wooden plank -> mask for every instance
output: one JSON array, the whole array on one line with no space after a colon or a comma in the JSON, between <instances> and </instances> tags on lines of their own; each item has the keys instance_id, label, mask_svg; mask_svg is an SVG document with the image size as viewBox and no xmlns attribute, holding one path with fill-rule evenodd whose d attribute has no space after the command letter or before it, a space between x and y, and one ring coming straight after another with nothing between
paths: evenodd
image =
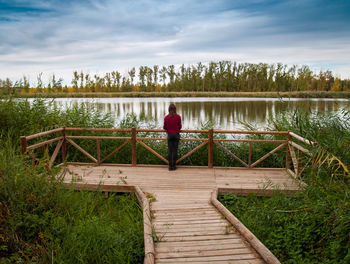
<instances>
[{"instance_id":1,"label":"wooden plank","mask_svg":"<svg viewBox=\"0 0 350 264\"><path fill-rule=\"evenodd\" d=\"M160 138L144 137L136 137L136 140L138 141L142 140L141 141L143 140L150 141L165 141L168 139L164 138Z\"/></svg>"},{"instance_id":2,"label":"wooden plank","mask_svg":"<svg viewBox=\"0 0 350 264\"><path fill-rule=\"evenodd\" d=\"M148 200L146 196L138 186L135 186L135 191L140 202L142 206L143 210L144 233L144 238L145 256L144 263L153 264L154 262L155 253L153 237L153 233L151 221L150 205Z\"/></svg>"},{"instance_id":3,"label":"wooden plank","mask_svg":"<svg viewBox=\"0 0 350 264\"><path fill-rule=\"evenodd\" d=\"M240 254L236 255L220 256L200 257L171 258L160 259L156 258L156 263L168 263L172 261L176 261L180 263L186 263L195 261L199 262L202 261L202 263L206 263L206 261L211 261L230 260L246 260L255 259L257 258L253 255L255 254Z\"/></svg>"},{"instance_id":4,"label":"wooden plank","mask_svg":"<svg viewBox=\"0 0 350 264\"><path fill-rule=\"evenodd\" d=\"M67 131L92 131L97 132L95 131L110 132L131 132L131 129L129 128L71 128L67 127L66 130Z\"/></svg>"},{"instance_id":5,"label":"wooden plank","mask_svg":"<svg viewBox=\"0 0 350 264\"><path fill-rule=\"evenodd\" d=\"M38 148L57 141L64 139L63 138L62 136L59 137L55 138L42 142L29 146L25 149L28 150L26 151Z\"/></svg>"},{"instance_id":6,"label":"wooden plank","mask_svg":"<svg viewBox=\"0 0 350 264\"><path fill-rule=\"evenodd\" d=\"M132 166L136 166L137 162L136 144L136 128L132 128L131 132L132 132L131 138L132 152Z\"/></svg>"},{"instance_id":7,"label":"wooden plank","mask_svg":"<svg viewBox=\"0 0 350 264\"><path fill-rule=\"evenodd\" d=\"M226 220L224 220L220 217L221 218L215 217L208 217L210 218L205 217L207 218L203 218L197 219L199 218L189 219L185 219L183 220L175 218L176 219L168 219L170 220L164 219L160 219L154 218L153 220L153 224L154 226L161 225L169 224L178 225L192 225L210 223L226 223Z\"/></svg>"},{"instance_id":8,"label":"wooden plank","mask_svg":"<svg viewBox=\"0 0 350 264\"><path fill-rule=\"evenodd\" d=\"M298 170L299 166L298 165L298 161L296 157L296 155L294 149L292 145L289 145L289 150L292 160L295 172L296 177L298 177Z\"/></svg>"},{"instance_id":9,"label":"wooden plank","mask_svg":"<svg viewBox=\"0 0 350 264\"><path fill-rule=\"evenodd\" d=\"M98 163L98 161L91 155L81 147L73 141L71 139L67 138L65 139L77 149L90 159L96 163Z\"/></svg>"},{"instance_id":10,"label":"wooden plank","mask_svg":"<svg viewBox=\"0 0 350 264\"><path fill-rule=\"evenodd\" d=\"M304 138L298 135L293 132L289 132L289 135L299 140L300 141L305 143L309 145L315 145L318 144L314 142Z\"/></svg>"},{"instance_id":11,"label":"wooden plank","mask_svg":"<svg viewBox=\"0 0 350 264\"><path fill-rule=\"evenodd\" d=\"M154 141L165 141L168 139L166 138L158 138L142 137L138 137L135 139L139 140ZM204 138L181 138L180 141L191 141L195 142L200 141L205 141L208 139Z\"/></svg>"},{"instance_id":12,"label":"wooden plank","mask_svg":"<svg viewBox=\"0 0 350 264\"><path fill-rule=\"evenodd\" d=\"M153 212L154 216L159 217L188 217L186 216L192 217L193 215L193 208L196 208L194 207L192 208L190 208L188 213L184 212L176 213L177 214L171 213L165 213L159 214L157 210L153 210ZM199 217L212 216L220 216L220 214L216 212L212 211L200 211L199 209L195 209L196 211L196 215L201 216ZM182 209L184 209L183 207ZM160 210L159 208L158 210Z\"/></svg>"},{"instance_id":13,"label":"wooden plank","mask_svg":"<svg viewBox=\"0 0 350 264\"><path fill-rule=\"evenodd\" d=\"M150 147L145 144L145 143L141 141L137 141L137 142L152 153L160 159L167 164L169 164L169 161L162 156Z\"/></svg>"},{"instance_id":14,"label":"wooden plank","mask_svg":"<svg viewBox=\"0 0 350 264\"><path fill-rule=\"evenodd\" d=\"M214 142L243 142L260 143L286 143L286 140L259 140L243 139L214 139Z\"/></svg>"},{"instance_id":15,"label":"wooden plank","mask_svg":"<svg viewBox=\"0 0 350 264\"><path fill-rule=\"evenodd\" d=\"M167 235L171 235L175 233L177 234L177 236L181 235L185 235L190 232L199 232L205 230L205 232L216 232L219 234L226 234L230 228L227 223L223 225L205 225L199 226L193 225L189 225L185 227L184 226L180 227L177 227L170 224L166 225L159 226L155 226L154 230L158 233L162 233ZM203 233L206 234L208 233Z\"/></svg>"},{"instance_id":16,"label":"wooden plank","mask_svg":"<svg viewBox=\"0 0 350 264\"><path fill-rule=\"evenodd\" d=\"M211 215L207 215L200 218L200 220L199 219L199 218L194 216L174 217L155 217L153 221L156 223L165 223L163 222L172 223L183 223L199 221L208 221L216 220L220 220L224 219L220 216Z\"/></svg>"},{"instance_id":17,"label":"wooden plank","mask_svg":"<svg viewBox=\"0 0 350 264\"><path fill-rule=\"evenodd\" d=\"M65 163L66 161L66 153L67 155L66 150L67 152L66 143L66 137L65 126L62 131L62 133L63 141L61 155L62 153L62 162Z\"/></svg>"},{"instance_id":18,"label":"wooden plank","mask_svg":"<svg viewBox=\"0 0 350 264\"><path fill-rule=\"evenodd\" d=\"M202 257L224 256L230 256L230 258L235 258L232 256L246 254L251 254L251 249L250 249L246 247L244 248L220 249L212 250L207 249L207 250L184 251L176 252L157 252L156 258L159 259L180 258Z\"/></svg>"},{"instance_id":19,"label":"wooden plank","mask_svg":"<svg viewBox=\"0 0 350 264\"><path fill-rule=\"evenodd\" d=\"M160 241L163 242L171 242L190 241L203 241L223 239L240 238L241 236L237 234L232 233L230 234L223 234L207 235L187 236L178 236L162 237Z\"/></svg>"},{"instance_id":20,"label":"wooden plank","mask_svg":"<svg viewBox=\"0 0 350 264\"><path fill-rule=\"evenodd\" d=\"M183 230L186 228L193 228L191 227L197 228L216 227L228 226L229 224L228 222L222 219L218 220L210 221L203 221L199 218L197 222L198 223L189 222L191 221L186 221L181 223L169 221L170 222L158 222L158 221L154 219L153 224L155 228L163 229L167 228Z\"/></svg>"},{"instance_id":21,"label":"wooden plank","mask_svg":"<svg viewBox=\"0 0 350 264\"><path fill-rule=\"evenodd\" d=\"M132 138L128 137L122 137L106 136L66 136L67 138L74 139L92 139L96 140L101 139L105 139L122 140L129 140Z\"/></svg>"},{"instance_id":22,"label":"wooden plank","mask_svg":"<svg viewBox=\"0 0 350 264\"><path fill-rule=\"evenodd\" d=\"M286 131L248 131L230 130L214 130L214 133L218 133L233 134L262 134L279 135L286 135L290 132Z\"/></svg>"},{"instance_id":23,"label":"wooden plank","mask_svg":"<svg viewBox=\"0 0 350 264\"><path fill-rule=\"evenodd\" d=\"M281 149L282 147L286 146L286 143L284 143L280 145L271 151L255 162L251 165L252 169L254 167L270 156L274 153Z\"/></svg>"},{"instance_id":24,"label":"wooden plank","mask_svg":"<svg viewBox=\"0 0 350 264\"><path fill-rule=\"evenodd\" d=\"M187 250L191 251L192 248L207 247L213 247L223 245L231 246L233 247L245 245L242 239L240 238L231 238L227 239L207 240L205 240L200 242L194 241L171 242L163 241L157 242L155 246L157 252L162 251L166 249L179 249L183 251Z\"/></svg>"},{"instance_id":25,"label":"wooden plank","mask_svg":"<svg viewBox=\"0 0 350 264\"><path fill-rule=\"evenodd\" d=\"M248 163L248 167L251 168L252 168L251 164L252 154L252 142L249 142L249 148Z\"/></svg>"},{"instance_id":26,"label":"wooden plank","mask_svg":"<svg viewBox=\"0 0 350 264\"><path fill-rule=\"evenodd\" d=\"M27 141L25 136L21 136L20 138L21 152L22 155L26 153L27 151Z\"/></svg>"},{"instance_id":27,"label":"wooden plank","mask_svg":"<svg viewBox=\"0 0 350 264\"><path fill-rule=\"evenodd\" d=\"M49 165L49 168L51 168L53 163L54 163L55 160L61 147L63 143L63 139L59 141L51 157Z\"/></svg>"},{"instance_id":28,"label":"wooden plank","mask_svg":"<svg viewBox=\"0 0 350 264\"><path fill-rule=\"evenodd\" d=\"M287 169L287 172L295 179L297 179L297 175L292 171L293 170Z\"/></svg>"},{"instance_id":29,"label":"wooden plank","mask_svg":"<svg viewBox=\"0 0 350 264\"><path fill-rule=\"evenodd\" d=\"M189 156L202 147L206 144L207 144L207 141L206 141L202 143L192 150L190 151L186 154L176 161L176 164L180 163L181 161Z\"/></svg>"},{"instance_id":30,"label":"wooden plank","mask_svg":"<svg viewBox=\"0 0 350 264\"><path fill-rule=\"evenodd\" d=\"M97 162L100 166L101 157L99 156L101 156L100 141L99 139L96 139L96 148L97 152L96 150L97 154Z\"/></svg>"},{"instance_id":31,"label":"wooden plank","mask_svg":"<svg viewBox=\"0 0 350 264\"><path fill-rule=\"evenodd\" d=\"M209 129L208 138L208 168L212 168L213 166L213 155L214 157L213 148L213 129Z\"/></svg>"},{"instance_id":32,"label":"wooden plank","mask_svg":"<svg viewBox=\"0 0 350 264\"><path fill-rule=\"evenodd\" d=\"M42 132L28 136L26 138L27 141L35 138L47 135L58 132L60 132L64 129L62 128L56 128L58 129L53 129L48 131Z\"/></svg>"},{"instance_id":33,"label":"wooden plank","mask_svg":"<svg viewBox=\"0 0 350 264\"><path fill-rule=\"evenodd\" d=\"M218 142L214 142L215 144L221 148L227 153L232 156L232 157L238 161L244 166L248 168L249 167L248 164L247 164L238 157L225 147L221 144Z\"/></svg>"},{"instance_id":34,"label":"wooden plank","mask_svg":"<svg viewBox=\"0 0 350 264\"><path fill-rule=\"evenodd\" d=\"M193 214L193 209L192 209L178 208L180 209L169 211L171 210L154 210L153 212L155 216L185 216L183 215L192 216ZM218 212L209 206L208 207L208 203L204 205L206 206L196 208L196 215L201 215L199 216L208 215L220 215Z\"/></svg>"},{"instance_id":35,"label":"wooden plank","mask_svg":"<svg viewBox=\"0 0 350 264\"><path fill-rule=\"evenodd\" d=\"M311 158L312 154L309 150L308 150L299 145L292 141L290 141L289 144L301 151L306 154L310 156Z\"/></svg>"},{"instance_id":36,"label":"wooden plank","mask_svg":"<svg viewBox=\"0 0 350 264\"><path fill-rule=\"evenodd\" d=\"M189 263L194 264L204 264L202 263L209 264L264 264L265 262L261 259L248 259L246 260L222 260L208 261L202 262L204 261L195 261L193 260ZM180 263L178 260L174 259L169 259L163 263L171 264ZM157 263L162 263L158 261L157 261Z\"/></svg>"},{"instance_id":37,"label":"wooden plank","mask_svg":"<svg viewBox=\"0 0 350 264\"><path fill-rule=\"evenodd\" d=\"M288 144L286 150L286 169L289 170L290 168L290 158L291 160L289 149L289 144ZM289 143L291 141L291 137L290 132L287 137L287 143Z\"/></svg>"},{"instance_id":38,"label":"wooden plank","mask_svg":"<svg viewBox=\"0 0 350 264\"><path fill-rule=\"evenodd\" d=\"M166 232L160 232L165 239L166 240L171 237L191 237L204 236L213 235L211 236L220 235L226 235L230 234L235 233L235 231L231 229L228 228L226 231L226 229L218 230L209 230L191 231L181 232L180 234L176 233Z\"/></svg>"}]
</instances>

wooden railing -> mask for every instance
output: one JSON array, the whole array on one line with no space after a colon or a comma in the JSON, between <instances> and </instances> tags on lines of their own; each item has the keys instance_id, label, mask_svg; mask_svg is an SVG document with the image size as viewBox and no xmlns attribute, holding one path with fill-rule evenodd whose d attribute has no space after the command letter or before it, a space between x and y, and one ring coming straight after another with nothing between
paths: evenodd
<instances>
[{"instance_id":1,"label":"wooden railing","mask_svg":"<svg viewBox=\"0 0 350 264\"><path fill-rule=\"evenodd\" d=\"M52 130L28 136L21 136L21 152L24 154L42 147L44 150L47 168L51 168L55 161L60 151L62 156L61 161L67 163L67 144L71 145L92 161L92 163L73 162L76 164L91 164L98 165L105 164L106 160L117 153L123 148L130 143L131 147L131 166L141 165L137 163L137 144L143 147L152 153L166 164L168 164L168 160L144 142L149 141L162 141L166 140L165 131L161 129L148 129L128 128L124 129L118 128L58 128ZM286 161L286 168L294 177L298 177L302 171L301 166L301 152L311 156L311 151L292 140L297 140L307 147L316 144L290 131L242 131L220 130L208 129L210 130L182 130L181 134L207 134L207 137L201 138L189 138L185 137L180 140L185 141L199 142L200 144L179 158L176 163L178 164L204 146L208 144L208 167L212 169L214 161L214 145L217 146L239 163L246 168L250 169L255 167L267 158L281 149L285 149ZM275 148L255 161L252 161L253 145L257 143L272 143L279 144ZM227 146L228 143L247 143L249 147L248 160L244 160L231 151ZM101 156L101 141L106 139L124 141L106 156ZM95 157L74 141L77 139L83 139L94 140L96 143L96 155ZM107 132L112 133L123 132L130 135L121 137L122 136L71 135L72 132L76 133L89 132ZM235 135L272 135L277 136L282 139L247 139L243 138L235 139ZM28 146L28 141L50 135L53 138ZM158 137L142 137L137 135L142 132L153 133ZM51 157L48 152L48 145L57 142ZM228 139L217 138L214 136L219 134L231 135ZM165 137L160 137L158 135L163 133Z\"/></svg>"}]
</instances>

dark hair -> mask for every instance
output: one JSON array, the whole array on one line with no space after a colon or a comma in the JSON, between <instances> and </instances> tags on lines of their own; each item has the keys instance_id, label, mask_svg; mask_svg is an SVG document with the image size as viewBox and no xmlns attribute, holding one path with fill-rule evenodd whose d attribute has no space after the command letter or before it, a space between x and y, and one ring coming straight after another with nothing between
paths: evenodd
<instances>
[{"instance_id":1,"label":"dark hair","mask_svg":"<svg viewBox=\"0 0 350 264\"><path fill-rule=\"evenodd\" d=\"M168 110L170 115L170 116L174 116L176 113L176 108L175 104L171 103L169 106Z\"/></svg>"}]
</instances>

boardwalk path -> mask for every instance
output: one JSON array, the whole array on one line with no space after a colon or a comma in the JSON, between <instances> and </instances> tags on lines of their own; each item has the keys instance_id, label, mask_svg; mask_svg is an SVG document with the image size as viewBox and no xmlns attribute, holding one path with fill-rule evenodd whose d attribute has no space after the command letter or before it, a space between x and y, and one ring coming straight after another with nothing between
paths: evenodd
<instances>
[{"instance_id":1,"label":"boardwalk path","mask_svg":"<svg viewBox=\"0 0 350 264\"><path fill-rule=\"evenodd\" d=\"M150 197L151 209L153 213L152 224L154 228L155 248L155 263L265 263L260 256L216 209L210 202L210 197L213 190L217 188L228 191L243 193L250 191L256 192L264 188L268 190L276 188L293 191L298 190L298 184L291 179L283 169L219 169L197 168L179 168L175 171L169 171L165 168L155 167L121 167L103 166L93 167L68 165L65 177L65 182L71 182L72 178L82 183L96 184L117 185L121 187L129 185L137 185Z\"/></svg>"}]
</instances>

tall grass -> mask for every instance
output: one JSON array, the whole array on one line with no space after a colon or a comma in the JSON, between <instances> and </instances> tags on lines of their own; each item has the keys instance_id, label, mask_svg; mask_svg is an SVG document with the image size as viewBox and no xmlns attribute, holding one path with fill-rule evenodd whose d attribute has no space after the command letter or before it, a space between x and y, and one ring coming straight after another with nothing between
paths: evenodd
<instances>
[{"instance_id":1,"label":"tall grass","mask_svg":"<svg viewBox=\"0 0 350 264\"><path fill-rule=\"evenodd\" d=\"M28 135L60 126L107 127L113 126L113 122L110 116L91 111L84 105L62 112L38 99L31 105L27 102L17 102L9 100L0 102L0 263L142 263L144 253L143 246L143 232L142 211L134 195L111 195L106 199L101 192L90 192L65 190L55 177L57 169L47 171L44 166L44 161L33 167L20 154L18 136L23 135Z\"/></svg>"},{"instance_id":2,"label":"tall grass","mask_svg":"<svg viewBox=\"0 0 350 264\"><path fill-rule=\"evenodd\" d=\"M110 116L91 111L87 106L81 105L63 112L38 100L32 105L25 102L4 101L0 103L0 200L0 252L3 263L47 263L53 260L60 263L141 263L143 254L142 243L142 217L140 208L133 196L117 196L113 195L106 199L99 193L74 192L69 190L62 190L59 182L53 180L56 171L48 172L41 165L34 167L21 165L26 162L18 153L18 139L20 135L27 135L52 128L64 126L97 127L113 127L115 124ZM283 113L275 120L271 120L269 130L290 130L319 143L313 150L316 158L304 171L303 180L308 184L303 191L293 195L286 195L276 192L272 198L262 198L251 196L245 198L227 194L220 197L221 201L257 235L270 250L284 263L350 263L350 209L349 198L350 134L349 113L345 111L341 117L332 114L312 115L305 112L297 111L293 113ZM207 165L207 149L204 147L182 162L187 165ZM241 166L221 150L215 147L214 166ZM159 159L142 147L138 146L138 163L153 164L163 164ZM128 116L116 126L121 127L155 127L142 122L142 117ZM113 156L106 162L130 163L131 146L125 146L118 155ZM238 144L226 143L226 147L243 159L247 160L248 148L246 143ZM267 158L261 166L274 167L284 167L286 157L277 154ZM270 143L254 145L253 161L275 148ZM102 153L108 154L122 142L105 140L101 144ZM145 142L166 158L167 149L166 142L152 142ZM179 147L180 157L200 143L194 142L181 142ZM94 156L96 147L88 140L76 141ZM80 153L72 148L68 150L70 160L83 161ZM272 136L248 136L253 139L280 139ZM182 137L192 137L205 138L206 134L187 135L183 133ZM112 134L118 136L130 136L125 132ZM203 124L203 129L212 128L213 124ZM247 125L247 129L255 129L252 125ZM144 132L141 136L151 136ZM100 134L91 131L91 135Z\"/></svg>"},{"instance_id":3,"label":"tall grass","mask_svg":"<svg viewBox=\"0 0 350 264\"><path fill-rule=\"evenodd\" d=\"M301 92L108 92L102 93L98 92L92 93L85 92L67 93L42 93L22 94L18 94L15 96L23 98L67 98L102 98L125 97L134 97L138 98L151 97L248 97L271 98L340 98L350 98L350 92L316 91L305 91Z\"/></svg>"},{"instance_id":4,"label":"tall grass","mask_svg":"<svg viewBox=\"0 0 350 264\"><path fill-rule=\"evenodd\" d=\"M286 195L277 192L270 198L263 198L254 196L240 197L230 194L221 195L220 200L227 207L280 259L282 263L350 263L350 206L349 199L350 195L349 180L350 153L349 149L350 137L350 119L349 112L344 112L342 117L330 114L312 115L305 112L297 111L293 113L285 113L271 123L270 129L291 130L319 143L313 150L315 159L305 171L303 179L308 184L303 191L293 195Z\"/></svg>"}]
</instances>

